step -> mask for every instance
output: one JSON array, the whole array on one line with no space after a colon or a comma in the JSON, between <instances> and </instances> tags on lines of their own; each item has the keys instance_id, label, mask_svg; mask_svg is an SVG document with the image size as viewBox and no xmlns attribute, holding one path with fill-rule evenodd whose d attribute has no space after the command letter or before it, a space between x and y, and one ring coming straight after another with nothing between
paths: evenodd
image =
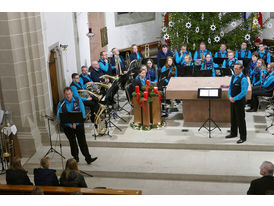
<instances>
[{"instance_id":1,"label":"step","mask_svg":"<svg viewBox=\"0 0 274 206\"><path fill-rule=\"evenodd\" d=\"M199 181L222 182L242 182L247 183L259 176L259 167L262 162L266 160L274 162L274 152L246 151L203 150L169 149L154 149L132 148L125 148L93 147L89 149L94 156L98 156L98 160L90 165L86 164L82 155L80 157L79 169L92 175L98 177L132 178L143 179L155 179L176 180ZM41 147L39 150L24 166L30 173L34 167L39 167L39 161L47 151L48 147ZM56 154L51 154L50 156L54 155L52 161L52 168L56 169L60 173L62 170L61 158ZM63 153L65 157L70 158L70 147L63 147Z\"/></svg>"}]
</instances>

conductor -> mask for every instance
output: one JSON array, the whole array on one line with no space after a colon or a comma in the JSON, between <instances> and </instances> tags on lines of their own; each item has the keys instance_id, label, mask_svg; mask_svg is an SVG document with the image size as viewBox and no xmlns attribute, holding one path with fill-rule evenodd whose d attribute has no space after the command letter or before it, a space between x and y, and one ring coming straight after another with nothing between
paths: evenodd
<instances>
[{"instance_id":1,"label":"conductor","mask_svg":"<svg viewBox=\"0 0 274 206\"><path fill-rule=\"evenodd\" d=\"M84 124L80 123L66 123L60 126L62 126L63 127L65 135L66 135L68 139L70 144L71 154L77 162L79 162L79 158L78 154L79 154L78 143L82 154L85 156L86 163L89 164L97 159L97 157L93 158L91 156L89 152L86 140L85 133ZM64 90L64 97L65 97L61 103L60 101L57 108L58 114L58 118L60 121L60 113L70 112L77 111L81 111L84 119L85 115L85 110L84 105L81 99L76 97L73 97L72 89L69 87L65 87ZM77 142L76 140L77 137Z\"/></svg>"},{"instance_id":2,"label":"conductor","mask_svg":"<svg viewBox=\"0 0 274 206\"><path fill-rule=\"evenodd\" d=\"M242 143L246 141L247 134L246 130L245 111L245 96L246 96L249 84L247 79L243 73L242 72L244 67L241 64L237 63L234 66L234 70L235 74L232 75L231 81L229 87L228 93L228 97L231 103L231 134L226 136L226 138L232 138L237 137L238 128L239 128L240 138L241 139L237 141L238 144Z\"/></svg>"}]
</instances>

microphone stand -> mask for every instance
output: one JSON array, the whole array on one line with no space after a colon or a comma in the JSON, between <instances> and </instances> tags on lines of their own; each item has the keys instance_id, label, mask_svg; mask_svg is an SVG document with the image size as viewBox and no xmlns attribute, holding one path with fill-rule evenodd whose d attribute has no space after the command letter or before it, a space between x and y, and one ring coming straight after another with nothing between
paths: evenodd
<instances>
[{"instance_id":1,"label":"microphone stand","mask_svg":"<svg viewBox=\"0 0 274 206\"><path fill-rule=\"evenodd\" d=\"M58 134L57 135L59 140L60 152L61 153L62 157L61 160L62 164L62 168L64 171L64 164L63 159L65 159L65 158L62 154L63 154L62 151L62 147L60 135L60 123L58 119L59 112L65 102L65 99L60 106L60 107L57 112L57 124L58 130L57 128Z\"/></svg>"}]
</instances>

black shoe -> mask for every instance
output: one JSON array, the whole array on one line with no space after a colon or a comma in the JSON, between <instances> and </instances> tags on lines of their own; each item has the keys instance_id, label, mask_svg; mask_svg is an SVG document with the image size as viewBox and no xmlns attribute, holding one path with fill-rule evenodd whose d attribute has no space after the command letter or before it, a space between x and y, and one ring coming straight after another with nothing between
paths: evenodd
<instances>
[{"instance_id":1,"label":"black shoe","mask_svg":"<svg viewBox=\"0 0 274 206\"><path fill-rule=\"evenodd\" d=\"M246 110L246 112L257 112L257 110L253 109L250 109Z\"/></svg>"},{"instance_id":2,"label":"black shoe","mask_svg":"<svg viewBox=\"0 0 274 206\"><path fill-rule=\"evenodd\" d=\"M228 139L229 138L234 138L238 136L235 135L231 135L231 134L224 137Z\"/></svg>"},{"instance_id":3,"label":"black shoe","mask_svg":"<svg viewBox=\"0 0 274 206\"><path fill-rule=\"evenodd\" d=\"M96 157L94 158L90 158L86 160L87 164L90 164L99 158Z\"/></svg>"},{"instance_id":4,"label":"black shoe","mask_svg":"<svg viewBox=\"0 0 274 206\"><path fill-rule=\"evenodd\" d=\"M241 139L237 141L237 144L240 144L246 141L247 140L243 140Z\"/></svg>"}]
</instances>

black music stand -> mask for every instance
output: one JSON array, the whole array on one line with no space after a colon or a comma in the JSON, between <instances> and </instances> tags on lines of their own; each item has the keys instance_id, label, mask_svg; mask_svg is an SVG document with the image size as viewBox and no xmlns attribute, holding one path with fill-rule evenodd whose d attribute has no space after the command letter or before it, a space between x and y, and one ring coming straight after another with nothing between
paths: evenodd
<instances>
[{"instance_id":1,"label":"black music stand","mask_svg":"<svg viewBox=\"0 0 274 206\"><path fill-rule=\"evenodd\" d=\"M213 60L213 62L219 65L219 67L222 67L223 61L228 59L228 58L214 57Z\"/></svg>"},{"instance_id":2,"label":"black music stand","mask_svg":"<svg viewBox=\"0 0 274 206\"><path fill-rule=\"evenodd\" d=\"M222 68L221 73L222 71L222 76L232 76L233 72L232 73L232 69L228 68Z\"/></svg>"},{"instance_id":3,"label":"black music stand","mask_svg":"<svg viewBox=\"0 0 274 206\"><path fill-rule=\"evenodd\" d=\"M206 69L204 70L194 71L193 76L196 77L212 77L212 69Z\"/></svg>"},{"instance_id":4,"label":"black music stand","mask_svg":"<svg viewBox=\"0 0 274 206\"><path fill-rule=\"evenodd\" d=\"M125 85L129 79L130 73L130 71L127 72L127 73L120 76L118 81L118 85L120 85L120 88L125 90ZM119 94L117 91L117 97L118 111L124 110L124 111L128 113L129 116L130 114L130 112L124 108L128 103L127 101L123 106L120 106L119 101L120 103L119 98Z\"/></svg>"},{"instance_id":5,"label":"black music stand","mask_svg":"<svg viewBox=\"0 0 274 206\"><path fill-rule=\"evenodd\" d=\"M221 98L222 91L221 88L199 88L198 91L198 98L203 98L208 99L209 103L209 105L208 109L209 115L208 119L204 122L198 130L199 131L202 129L200 128L205 128L209 133L209 138L211 138L211 133L214 129L218 128L221 131L220 127L217 124L212 118L211 115L211 99L216 99ZM211 123L216 126L212 129L211 126ZM208 128L204 125L208 122Z\"/></svg>"},{"instance_id":6,"label":"black music stand","mask_svg":"<svg viewBox=\"0 0 274 206\"><path fill-rule=\"evenodd\" d=\"M194 70L194 66L183 66L182 69L182 76L185 77L192 77L193 75Z\"/></svg>"},{"instance_id":7,"label":"black music stand","mask_svg":"<svg viewBox=\"0 0 274 206\"><path fill-rule=\"evenodd\" d=\"M250 61L251 63L251 58L238 58L238 60L243 62L244 70L243 72L246 76L247 74L247 70L248 72Z\"/></svg>"},{"instance_id":8,"label":"black music stand","mask_svg":"<svg viewBox=\"0 0 274 206\"><path fill-rule=\"evenodd\" d=\"M43 117L47 118L48 122L48 127L49 137L50 143L50 147L48 151L44 156L45 157L50 153L52 153L50 152L56 153L62 157L64 160L65 158L65 157L55 149L53 148L51 134L50 125L50 121L54 121L54 118L47 115L43 116Z\"/></svg>"},{"instance_id":9,"label":"black music stand","mask_svg":"<svg viewBox=\"0 0 274 206\"><path fill-rule=\"evenodd\" d=\"M159 60L159 64L160 70L164 65L165 67L166 59L168 58L160 58Z\"/></svg>"},{"instance_id":10,"label":"black music stand","mask_svg":"<svg viewBox=\"0 0 274 206\"><path fill-rule=\"evenodd\" d=\"M84 119L82 115L82 112L74 111L72 112L67 112L63 113L63 112L58 115L60 115L61 125L67 123L77 123L84 124ZM81 170L78 170L82 173L90 177L94 177L93 176Z\"/></svg>"}]
</instances>

